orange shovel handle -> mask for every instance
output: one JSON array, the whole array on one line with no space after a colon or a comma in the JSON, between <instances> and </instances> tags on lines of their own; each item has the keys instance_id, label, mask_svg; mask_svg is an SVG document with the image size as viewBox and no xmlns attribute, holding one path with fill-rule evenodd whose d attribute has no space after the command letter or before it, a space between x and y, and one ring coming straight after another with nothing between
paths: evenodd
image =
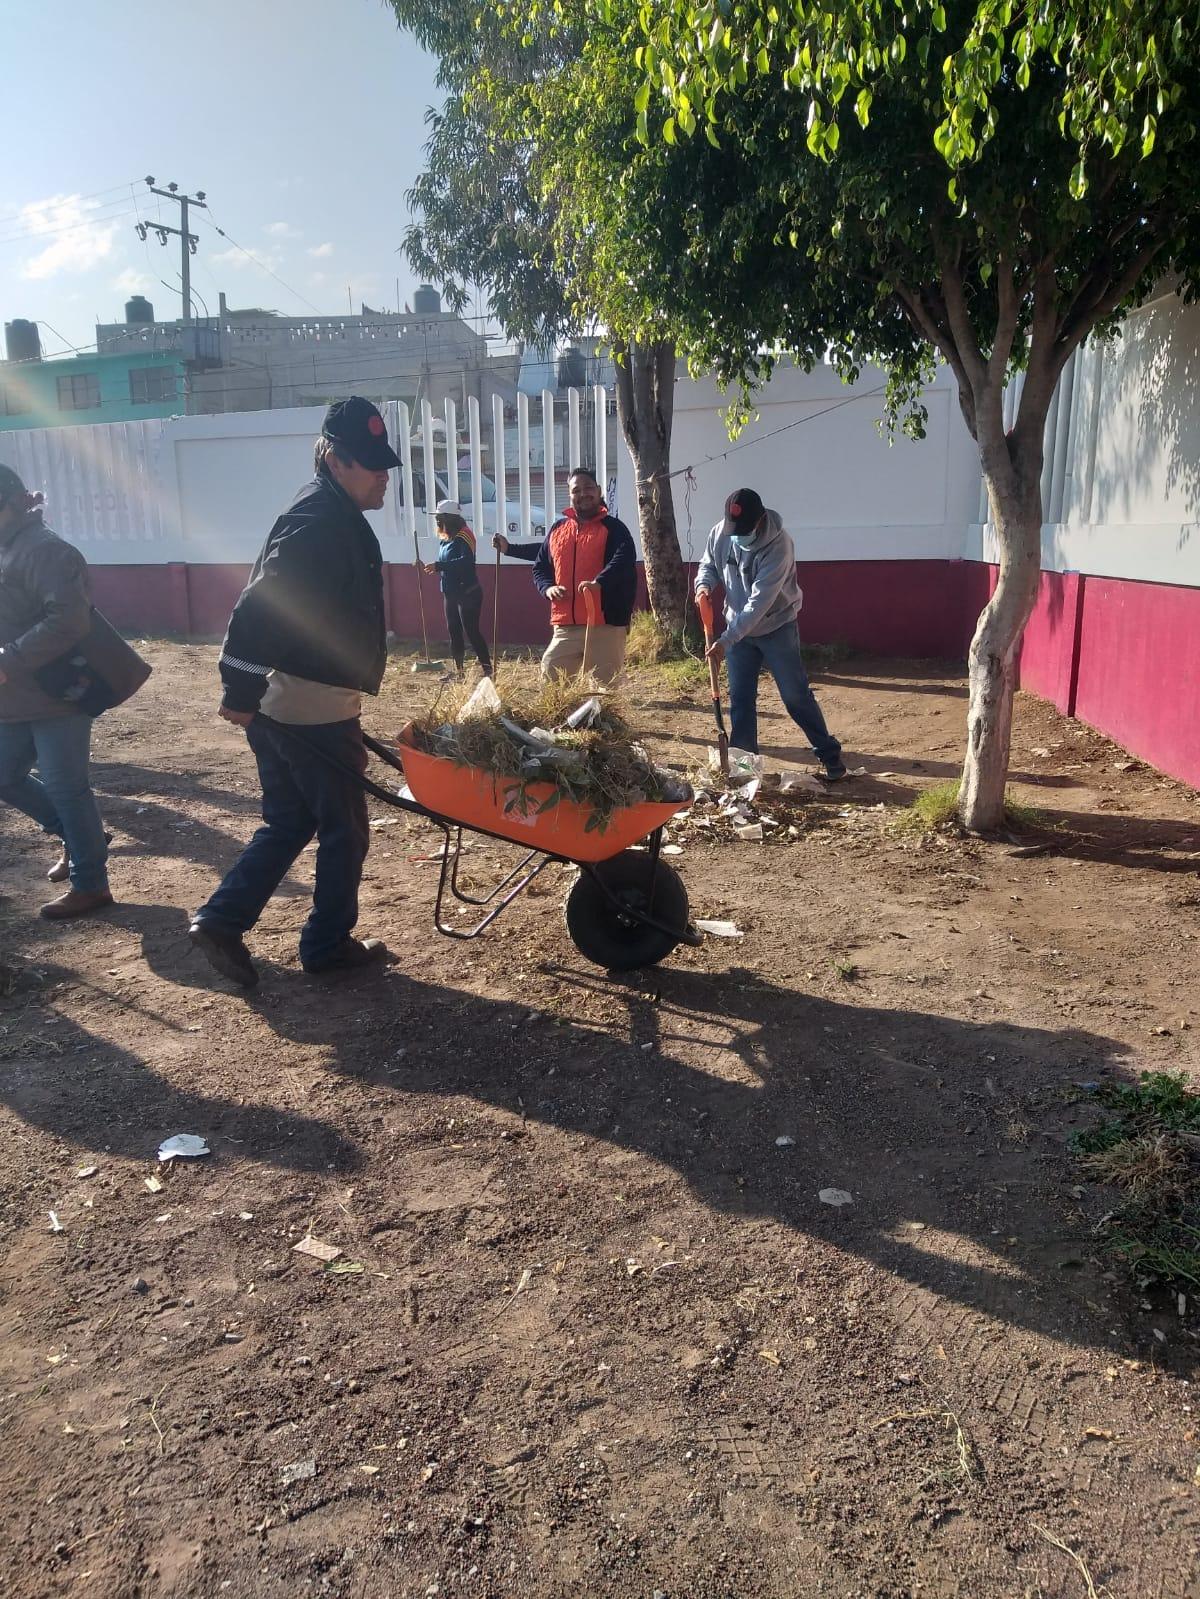
<instances>
[{"instance_id":1,"label":"orange shovel handle","mask_svg":"<svg viewBox=\"0 0 1200 1599\"><path fill-rule=\"evenodd\" d=\"M711 598L707 592L696 595L696 603L707 645L711 644L713 635L713 612Z\"/></svg>"}]
</instances>

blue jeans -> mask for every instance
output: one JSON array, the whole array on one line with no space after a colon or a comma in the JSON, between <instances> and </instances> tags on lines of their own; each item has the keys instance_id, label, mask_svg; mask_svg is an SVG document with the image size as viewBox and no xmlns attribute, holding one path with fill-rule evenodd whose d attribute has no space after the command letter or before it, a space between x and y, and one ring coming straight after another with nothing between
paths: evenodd
<instances>
[{"instance_id":1,"label":"blue jeans","mask_svg":"<svg viewBox=\"0 0 1200 1599\"><path fill-rule=\"evenodd\" d=\"M105 892L109 886L106 869L107 851L103 826L91 787L89 768L92 719L78 712L21 722L0 722L0 799L23 812L47 832L62 839L69 854L71 888L80 892ZM36 765L38 777L30 775Z\"/></svg>"},{"instance_id":2,"label":"blue jeans","mask_svg":"<svg viewBox=\"0 0 1200 1599\"><path fill-rule=\"evenodd\" d=\"M726 653L729 683L732 746L754 753L758 753L757 700L759 676L764 665L771 672L788 715L801 728L819 759L827 767L835 766L840 760L841 744L831 735L810 686L802 658L797 625L793 621L771 633L739 640Z\"/></svg>"},{"instance_id":3,"label":"blue jeans","mask_svg":"<svg viewBox=\"0 0 1200 1599\"><path fill-rule=\"evenodd\" d=\"M259 828L214 895L196 914L196 921L241 934L252 928L298 856L315 835L317 839L313 908L300 935L301 964L319 963L333 953L350 934L358 919L358 891L370 838L365 791L326 760L317 750L355 771L366 773L367 756L358 719L288 729L260 716L248 725L247 738L256 758L262 790L263 827Z\"/></svg>"}]
</instances>

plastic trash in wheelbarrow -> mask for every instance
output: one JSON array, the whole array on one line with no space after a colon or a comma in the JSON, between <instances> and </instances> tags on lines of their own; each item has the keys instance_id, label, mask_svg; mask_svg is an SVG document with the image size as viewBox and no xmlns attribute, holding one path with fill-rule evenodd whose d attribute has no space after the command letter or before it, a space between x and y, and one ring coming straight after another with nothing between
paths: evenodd
<instances>
[{"instance_id":1,"label":"plastic trash in wheelbarrow","mask_svg":"<svg viewBox=\"0 0 1200 1599\"><path fill-rule=\"evenodd\" d=\"M552 784L505 778L420 751L413 745L411 723L398 734L397 743L409 788L417 802L439 817L572 861L593 863L613 859L633 844L643 840L679 812L690 809L691 799L673 802L646 802L615 810L603 828L587 828L594 811L588 806L560 798L541 811L546 801L554 801L559 791Z\"/></svg>"}]
</instances>

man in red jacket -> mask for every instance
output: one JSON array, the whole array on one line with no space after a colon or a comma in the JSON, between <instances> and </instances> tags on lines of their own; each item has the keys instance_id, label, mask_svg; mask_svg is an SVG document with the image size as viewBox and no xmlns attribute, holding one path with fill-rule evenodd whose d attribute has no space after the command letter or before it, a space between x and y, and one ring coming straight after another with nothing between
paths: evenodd
<instances>
[{"instance_id":1,"label":"man in red jacket","mask_svg":"<svg viewBox=\"0 0 1200 1599\"><path fill-rule=\"evenodd\" d=\"M573 675L586 669L603 682L611 682L621 673L636 590L636 550L628 527L608 514L597 480L591 471L580 466L569 476L570 507L550 529L534 561L534 583L551 604L552 640L541 661L542 675ZM587 595L592 595L596 621L589 626Z\"/></svg>"}]
</instances>

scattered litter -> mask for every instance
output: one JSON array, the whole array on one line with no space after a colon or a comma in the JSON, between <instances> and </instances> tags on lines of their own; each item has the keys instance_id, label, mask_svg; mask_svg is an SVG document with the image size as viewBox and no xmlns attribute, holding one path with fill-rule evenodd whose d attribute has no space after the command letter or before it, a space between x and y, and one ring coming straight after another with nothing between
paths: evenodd
<instances>
[{"instance_id":1,"label":"scattered litter","mask_svg":"<svg viewBox=\"0 0 1200 1599\"><path fill-rule=\"evenodd\" d=\"M764 835L763 825L759 822L735 825L734 832L739 839L745 842L762 842Z\"/></svg>"},{"instance_id":2,"label":"scattered litter","mask_svg":"<svg viewBox=\"0 0 1200 1599\"><path fill-rule=\"evenodd\" d=\"M184 1133L167 1138L159 1145L158 1154L159 1162L166 1162L179 1158L197 1158L208 1156L212 1151L204 1138L198 1135Z\"/></svg>"},{"instance_id":3,"label":"scattered litter","mask_svg":"<svg viewBox=\"0 0 1200 1599\"><path fill-rule=\"evenodd\" d=\"M378 1473L381 1469L379 1465L371 1463L360 1463L358 1469L364 1473L372 1476Z\"/></svg>"},{"instance_id":4,"label":"scattered litter","mask_svg":"<svg viewBox=\"0 0 1200 1599\"><path fill-rule=\"evenodd\" d=\"M223 1338L226 1343L238 1343L243 1341L244 1335L240 1332L229 1330L224 1333Z\"/></svg>"},{"instance_id":5,"label":"scattered litter","mask_svg":"<svg viewBox=\"0 0 1200 1599\"><path fill-rule=\"evenodd\" d=\"M144 1295L149 1292L149 1285L144 1279L139 1276L133 1280L131 1287L131 1291L139 1295Z\"/></svg>"},{"instance_id":6,"label":"scattered litter","mask_svg":"<svg viewBox=\"0 0 1200 1599\"><path fill-rule=\"evenodd\" d=\"M1051 752L1048 748L1040 747L1035 747L1031 749L1031 754L1036 757L1045 759L1050 757Z\"/></svg>"},{"instance_id":7,"label":"scattered litter","mask_svg":"<svg viewBox=\"0 0 1200 1599\"><path fill-rule=\"evenodd\" d=\"M53 1233L59 1233L65 1231L65 1228L59 1219L55 1211L49 1211L50 1225L50 1231Z\"/></svg>"},{"instance_id":8,"label":"scattered litter","mask_svg":"<svg viewBox=\"0 0 1200 1599\"><path fill-rule=\"evenodd\" d=\"M781 1135L775 1139L775 1143L776 1147L791 1147L795 1146L796 1142L795 1138L789 1135Z\"/></svg>"},{"instance_id":9,"label":"scattered litter","mask_svg":"<svg viewBox=\"0 0 1200 1599\"><path fill-rule=\"evenodd\" d=\"M164 1213L154 1218L155 1224L164 1224L170 1221L172 1213Z\"/></svg>"},{"instance_id":10,"label":"scattered litter","mask_svg":"<svg viewBox=\"0 0 1200 1599\"><path fill-rule=\"evenodd\" d=\"M144 1186L152 1193L157 1193L163 1191L164 1185L157 1176L152 1175L144 1179Z\"/></svg>"},{"instance_id":11,"label":"scattered litter","mask_svg":"<svg viewBox=\"0 0 1200 1599\"><path fill-rule=\"evenodd\" d=\"M328 1262L325 1267L325 1273L330 1274L363 1274L365 1269L361 1262L337 1260Z\"/></svg>"},{"instance_id":12,"label":"scattered litter","mask_svg":"<svg viewBox=\"0 0 1200 1599\"><path fill-rule=\"evenodd\" d=\"M758 1352L761 1359L770 1364L776 1367L782 1367L782 1362L778 1352L771 1349L760 1349Z\"/></svg>"},{"instance_id":13,"label":"scattered litter","mask_svg":"<svg viewBox=\"0 0 1200 1599\"><path fill-rule=\"evenodd\" d=\"M475 717L498 713L504 708L494 685L490 678L484 677L460 709L455 719L459 724Z\"/></svg>"},{"instance_id":14,"label":"scattered litter","mask_svg":"<svg viewBox=\"0 0 1200 1599\"><path fill-rule=\"evenodd\" d=\"M380 818L372 819L369 824L371 829L381 829L400 825L399 818L386 818Z\"/></svg>"},{"instance_id":15,"label":"scattered litter","mask_svg":"<svg viewBox=\"0 0 1200 1599\"><path fill-rule=\"evenodd\" d=\"M253 1213L246 1211L241 1211L238 1218L242 1221L249 1221L253 1219Z\"/></svg>"},{"instance_id":16,"label":"scattered litter","mask_svg":"<svg viewBox=\"0 0 1200 1599\"><path fill-rule=\"evenodd\" d=\"M847 1205L853 1202L851 1193L842 1189L834 1188L824 1188L818 1192L818 1198L822 1203L836 1207Z\"/></svg>"},{"instance_id":17,"label":"scattered litter","mask_svg":"<svg viewBox=\"0 0 1200 1599\"><path fill-rule=\"evenodd\" d=\"M684 852L683 847L672 843L661 845L660 854L667 856L681 856Z\"/></svg>"},{"instance_id":18,"label":"scattered litter","mask_svg":"<svg viewBox=\"0 0 1200 1599\"><path fill-rule=\"evenodd\" d=\"M338 1259L342 1254L342 1250L338 1247L321 1241L309 1235L307 1235L292 1247L294 1251L319 1260L326 1263L330 1263Z\"/></svg>"},{"instance_id":19,"label":"scattered litter","mask_svg":"<svg viewBox=\"0 0 1200 1599\"><path fill-rule=\"evenodd\" d=\"M317 1466L314 1458L292 1463L281 1468L280 1476L283 1486L288 1486L296 1482L314 1478L317 1473Z\"/></svg>"},{"instance_id":20,"label":"scattered litter","mask_svg":"<svg viewBox=\"0 0 1200 1599\"><path fill-rule=\"evenodd\" d=\"M522 1272L512 1297L515 1297L525 1291L532 1279L533 1271L533 1267L525 1267Z\"/></svg>"},{"instance_id":21,"label":"scattered litter","mask_svg":"<svg viewBox=\"0 0 1200 1599\"><path fill-rule=\"evenodd\" d=\"M587 699L566 718L565 726L574 731L594 726L601 717L603 709L601 699L596 695Z\"/></svg>"},{"instance_id":22,"label":"scattered litter","mask_svg":"<svg viewBox=\"0 0 1200 1599\"><path fill-rule=\"evenodd\" d=\"M75 1174L78 1179L87 1179L97 1174L98 1167L94 1165L90 1165L80 1168Z\"/></svg>"},{"instance_id":23,"label":"scattered litter","mask_svg":"<svg viewBox=\"0 0 1200 1599\"><path fill-rule=\"evenodd\" d=\"M695 924L697 929L712 936L724 938L739 939L744 936L743 932L734 922L725 920L699 919Z\"/></svg>"},{"instance_id":24,"label":"scattered litter","mask_svg":"<svg viewBox=\"0 0 1200 1599\"><path fill-rule=\"evenodd\" d=\"M816 794L820 794L825 792L822 784L814 777L808 773L796 771L788 771L780 774L779 781L779 788L781 792L801 791Z\"/></svg>"},{"instance_id":25,"label":"scattered litter","mask_svg":"<svg viewBox=\"0 0 1200 1599\"><path fill-rule=\"evenodd\" d=\"M848 769L846 775L852 777L867 776L867 769L864 765L858 767Z\"/></svg>"}]
</instances>

